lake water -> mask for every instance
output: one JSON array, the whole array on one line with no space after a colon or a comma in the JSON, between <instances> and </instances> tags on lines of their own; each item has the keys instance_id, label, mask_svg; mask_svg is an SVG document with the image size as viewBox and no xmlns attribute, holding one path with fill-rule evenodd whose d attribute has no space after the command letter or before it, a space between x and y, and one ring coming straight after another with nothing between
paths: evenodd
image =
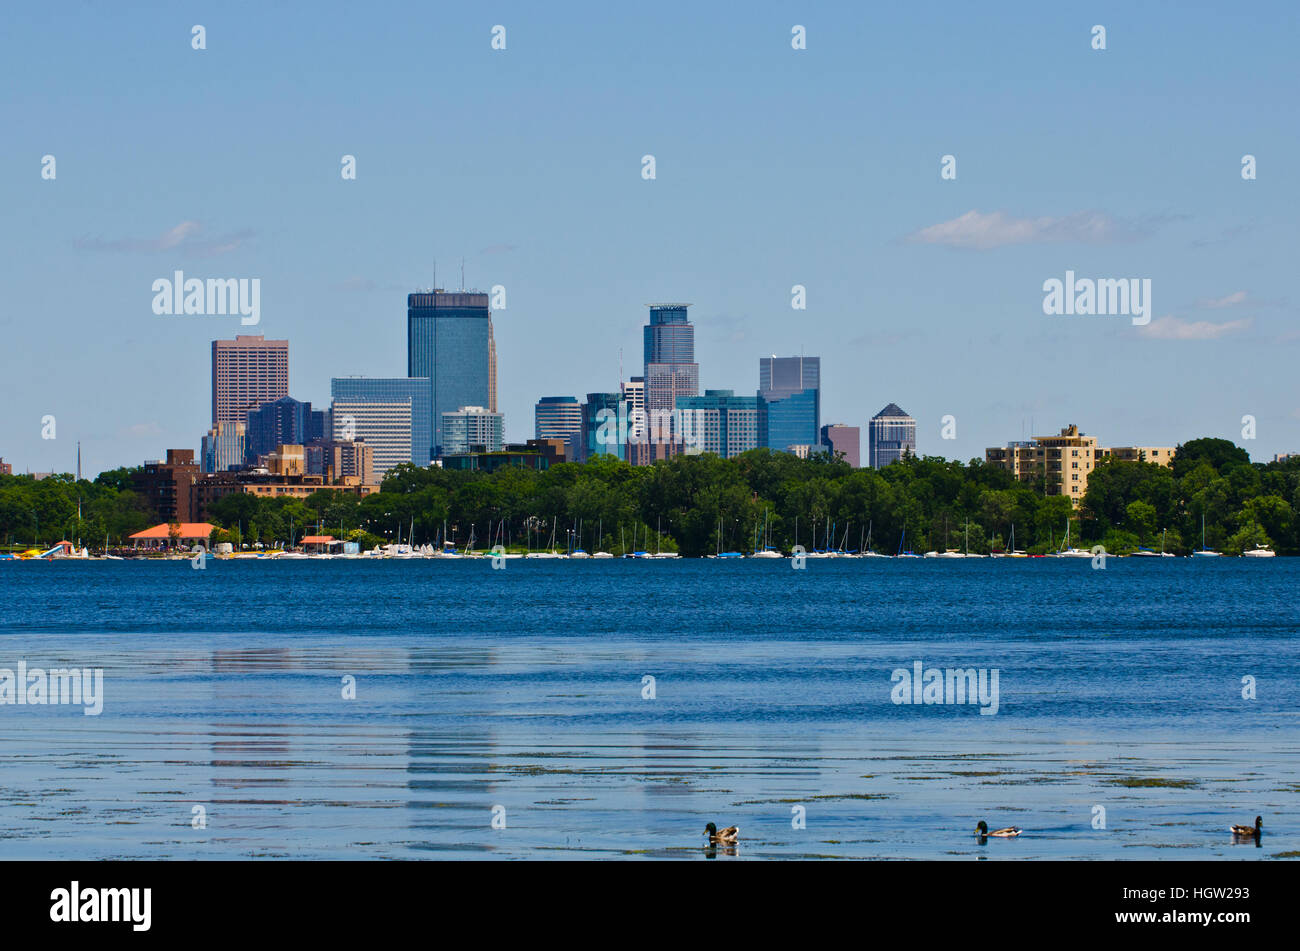
<instances>
[{"instance_id":1,"label":"lake water","mask_svg":"<svg viewBox=\"0 0 1300 951\"><path fill-rule=\"evenodd\" d=\"M1300 560L1109 559L1104 571L1085 560L811 560L798 572L786 561L522 561L494 571L487 561L216 561L200 572L185 562L0 563L0 668L103 668L103 713L92 717L74 705L0 705L0 858L549 858L612 857L1134 858L1259 859L1300 852L1300 610ZM998 670L996 714L981 714L981 704L895 703L894 671L915 666ZM736 854L702 849L705 822L742 826ZM1264 815L1262 846L1234 843L1227 826ZM1020 839L977 841L972 834L977 821L1023 827Z\"/></svg>"}]
</instances>

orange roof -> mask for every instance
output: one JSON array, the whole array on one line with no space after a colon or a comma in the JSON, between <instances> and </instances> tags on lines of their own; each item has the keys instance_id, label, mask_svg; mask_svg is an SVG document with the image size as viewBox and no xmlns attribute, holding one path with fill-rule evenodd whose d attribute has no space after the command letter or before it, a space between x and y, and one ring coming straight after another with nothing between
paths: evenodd
<instances>
[{"instance_id":1,"label":"orange roof","mask_svg":"<svg viewBox=\"0 0 1300 951\"><path fill-rule=\"evenodd\" d=\"M179 523L179 537L185 539L208 539L215 526L206 522L198 523ZM173 525L168 523L163 523L129 536L130 539L145 540L162 540L170 538Z\"/></svg>"},{"instance_id":2,"label":"orange roof","mask_svg":"<svg viewBox=\"0 0 1300 951\"><path fill-rule=\"evenodd\" d=\"M325 544L335 542L333 535L310 535L302 538L301 541L302 544Z\"/></svg>"}]
</instances>

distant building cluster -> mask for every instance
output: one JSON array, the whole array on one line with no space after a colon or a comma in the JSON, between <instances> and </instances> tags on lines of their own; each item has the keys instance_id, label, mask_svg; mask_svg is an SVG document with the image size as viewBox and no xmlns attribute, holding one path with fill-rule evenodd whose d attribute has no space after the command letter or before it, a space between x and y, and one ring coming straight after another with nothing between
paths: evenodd
<instances>
[{"instance_id":1,"label":"distant building cluster","mask_svg":"<svg viewBox=\"0 0 1300 951\"><path fill-rule=\"evenodd\" d=\"M161 522L201 523L212 504L234 491L262 497L305 497L324 487L363 495L376 491L386 474L400 464L490 471L505 465L539 467L607 455L641 466L684 453L711 453L730 459L759 446L804 457L827 452L855 467L864 465L859 427L822 421L820 356L760 357L753 395L729 389L701 389L688 303L652 303L645 326L640 371L608 392L542 397L534 407L534 438L519 446L505 443L504 416L498 409L496 344L488 293L432 288L407 295L407 375L403 377L336 376L331 379L329 408L316 408L290 394L289 341L244 334L211 343L211 423L197 450L169 449L164 460L146 462L134 478ZM916 423L892 402L869 423L865 465L882 467L916 451ZM0 473L12 468L0 459Z\"/></svg>"}]
</instances>

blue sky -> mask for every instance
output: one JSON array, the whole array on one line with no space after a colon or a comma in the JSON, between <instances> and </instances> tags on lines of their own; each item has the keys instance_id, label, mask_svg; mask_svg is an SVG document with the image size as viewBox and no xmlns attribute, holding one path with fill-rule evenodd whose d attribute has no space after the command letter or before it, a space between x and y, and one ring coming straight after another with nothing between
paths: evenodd
<instances>
[{"instance_id":1,"label":"blue sky","mask_svg":"<svg viewBox=\"0 0 1300 951\"><path fill-rule=\"evenodd\" d=\"M434 282L457 287L462 256L468 287L506 286L508 307L494 316L507 438L530 437L536 398L616 389L621 347L625 376L637 373L647 302L692 301L702 387L754 391L760 355L821 355L824 420L860 425L891 400L918 418L919 451L968 460L992 445L1076 423L1106 444L1173 444L1206 434L1233 438L1257 460L1300 449L1296 272L1299 129L1294 51L1298 4L1112 3L897 4L665 3L315 4L310 9L260 3L40 4L8 9L0 49L0 214L3 263L0 454L19 471L72 470L78 438L90 473L197 446L210 421L210 340L249 331L290 339L292 396L325 406L331 376L405 374L405 293ZM1044 316L1042 283L1069 270L1088 277L1152 279L1155 320L1143 329L1122 318ZM262 324L241 328L237 318L155 316L151 283L179 269L194 277L260 277ZM793 284L807 286L807 311L790 309ZM957 157L957 180L940 180L942 155ZM1242 155L1256 155L1258 180L1242 181ZM342 155L356 155L357 180L339 177ZM791 50L792 25L807 27L807 50ZM641 179L641 155L656 156L657 179ZM957 417L957 439L939 438L943 415ZM490 49L493 25L506 26L507 50ZM1106 26L1107 50L1091 49L1092 25ZM207 50L191 49L192 25L206 27ZM57 179L41 180L43 155L56 156ZM1244 414L1257 418L1257 439L1240 438ZM44 415L57 417L57 439L40 438Z\"/></svg>"}]
</instances>

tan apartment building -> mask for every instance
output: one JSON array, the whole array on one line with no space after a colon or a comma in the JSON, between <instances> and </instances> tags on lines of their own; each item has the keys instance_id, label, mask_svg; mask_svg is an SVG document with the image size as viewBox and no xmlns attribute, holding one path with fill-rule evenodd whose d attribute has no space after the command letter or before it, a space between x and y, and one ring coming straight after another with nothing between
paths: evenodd
<instances>
[{"instance_id":1,"label":"tan apartment building","mask_svg":"<svg viewBox=\"0 0 1300 951\"><path fill-rule=\"evenodd\" d=\"M1105 458L1112 457L1125 461L1143 461L1168 466L1172 464L1175 447L1099 447L1097 438L1080 432L1077 425L1071 424L1055 436L1036 437L1030 441L1009 443L1006 447L986 449L986 463L1008 470L1020 481L1031 482L1039 476L1045 476L1047 495L1068 495L1076 505L1086 492L1089 473Z\"/></svg>"}]
</instances>

